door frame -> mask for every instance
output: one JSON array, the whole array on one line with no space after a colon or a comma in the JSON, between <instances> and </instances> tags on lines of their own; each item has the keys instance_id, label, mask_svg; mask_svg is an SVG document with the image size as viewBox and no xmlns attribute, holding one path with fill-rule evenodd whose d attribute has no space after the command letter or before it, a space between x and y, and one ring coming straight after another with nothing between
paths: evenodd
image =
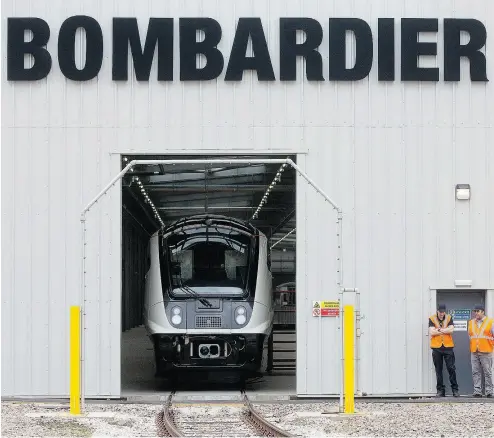
<instances>
[{"instance_id":1,"label":"door frame","mask_svg":"<svg viewBox=\"0 0 494 438\"><path fill-rule=\"evenodd\" d=\"M493 286L485 288L479 287L471 288L473 287L449 287L430 287L430 293L429 306L427 318L436 312L437 306L437 292L461 292L465 293L472 292L484 292L485 310L486 315L489 316L494 317L494 288ZM435 370L432 361L432 356L427 353L427 367L430 369L427 389L430 394L435 394L436 390ZM425 327L426 345L423 347L429 347L429 332L428 327Z\"/></svg>"},{"instance_id":2,"label":"door frame","mask_svg":"<svg viewBox=\"0 0 494 438\"><path fill-rule=\"evenodd\" d=\"M124 392L122 386L122 369L121 365L122 355L122 332L121 328L122 300L122 256L123 252L122 225L122 178L117 185L118 193L112 206L112 215L118 218L119 239L113 250L115 264L114 271L117 286L112 292L112 298L116 304L114 311L117 324L113 324L111 333L112 345L115 345L115 352L112 356L112 395L102 395L107 398L121 398ZM199 159L205 156L211 157L234 154L249 154L260 159L267 156L282 155L295 156L295 161L302 171L306 173L305 156L309 154L307 150L291 150L281 149L237 151L217 150L168 150L164 153L160 148L161 152L140 151L136 150L127 153L123 151L117 151L110 152L112 176L118 174L121 170L122 157L128 155L152 155L175 156L195 156L190 160ZM296 297L296 306L301 302L306 301L307 295L304 283L299 280L298 270L300 265L296 262L295 266L296 278L296 286L298 293ZM299 215L303 213L299 213L299 185L307 186L309 184L301 174L297 172L295 181L296 193L296 223L299 224ZM306 253L306 238L305 233L297 233L295 253ZM299 362L296 349L296 368L295 382L300 369ZM295 385L293 395L298 394L297 386ZM305 333L305 326L300 330ZM298 330L296 330L296 337L298 336ZM118 311L118 320L116 316Z\"/></svg>"}]
</instances>

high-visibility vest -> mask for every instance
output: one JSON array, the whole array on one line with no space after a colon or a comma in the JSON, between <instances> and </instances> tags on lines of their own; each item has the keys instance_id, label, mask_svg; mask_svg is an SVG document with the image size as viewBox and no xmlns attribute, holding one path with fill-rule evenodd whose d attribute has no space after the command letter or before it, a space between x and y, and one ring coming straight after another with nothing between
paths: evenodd
<instances>
[{"instance_id":1,"label":"high-visibility vest","mask_svg":"<svg viewBox=\"0 0 494 438\"><path fill-rule=\"evenodd\" d=\"M430 348L439 348L443 345L446 347L454 347L453 338L451 334L443 334L431 336L430 343ZM429 318L434 324L436 328L440 328L440 324L436 313ZM448 325L448 324L451 319L451 315L445 315L444 324L445 329Z\"/></svg>"},{"instance_id":2,"label":"high-visibility vest","mask_svg":"<svg viewBox=\"0 0 494 438\"><path fill-rule=\"evenodd\" d=\"M478 325L475 319L469 320L468 333L470 340L470 351L473 352L491 353L494 349L494 338L492 335L492 328L494 319L490 318L485 318L480 327Z\"/></svg>"}]
</instances>

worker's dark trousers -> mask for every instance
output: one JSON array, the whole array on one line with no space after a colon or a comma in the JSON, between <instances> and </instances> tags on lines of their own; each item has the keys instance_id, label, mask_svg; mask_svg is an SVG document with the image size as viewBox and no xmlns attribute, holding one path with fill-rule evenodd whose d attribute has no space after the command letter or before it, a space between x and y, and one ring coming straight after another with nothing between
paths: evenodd
<instances>
[{"instance_id":1,"label":"worker's dark trousers","mask_svg":"<svg viewBox=\"0 0 494 438\"><path fill-rule=\"evenodd\" d=\"M433 349L432 352L433 362L435 367L437 384L435 388L439 391L445 391L445 387L443 381L443 358L445 362L448 372L452 390L458 390L458 386L456 378L455 357L453 349Z\"/></svg>"}]
</instances>

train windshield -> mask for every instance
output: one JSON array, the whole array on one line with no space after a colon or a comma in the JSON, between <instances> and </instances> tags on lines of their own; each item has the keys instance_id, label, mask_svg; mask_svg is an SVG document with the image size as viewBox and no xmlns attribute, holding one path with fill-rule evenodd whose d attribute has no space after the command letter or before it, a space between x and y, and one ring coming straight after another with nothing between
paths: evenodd
<instances>
[{"instance_id":1,"label":"train windshield","mask_svg":"<svg viewBox=\"0 0 494 438\"><path fill-rule=\"evenodd\" d=\"M172 286L172 292L174 296L185 296L193 293L203 296L241 296L245 293L247 281L252 237L229 228L205 226L186 230L168 237L166 242L170 263L169 267Z\"/></svg>"}]
</instances>

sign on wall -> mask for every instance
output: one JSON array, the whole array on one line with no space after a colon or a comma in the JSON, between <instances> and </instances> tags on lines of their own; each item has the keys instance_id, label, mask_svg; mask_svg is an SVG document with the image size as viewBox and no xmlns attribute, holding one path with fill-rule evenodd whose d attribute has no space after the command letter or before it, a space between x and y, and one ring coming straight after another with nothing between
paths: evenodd
<instances>
[{"instance_id":1,"label":"sign on wall","mask_svg":"<svg viewBox=\"0 0 494 438\"><path fill-rule=\"evenodd\" d=\"M438 81L441 75L445 81L460 81L460 59L468 59L470 80L486 82L486 56L482 51L486 45L487 31L482 21L466 18L378 18L375 26L359 18L328 18L329 30L326 36L322 30L328 26L313 18L278 18L279 53L272 53L269 48L262 20L258 17L240 17L236 24L232 45L221 50L217 47L223 38L224 27L213 18L149 18L146 35L140 35L137 18L113 18L111 36L105 35L99 22L90 16L76 15L68 18L60 24L57 42L58 67L66 78L75 81L88 81L97 77L103 65L104 44L111 44L112 81L125 81L129 79L129 52L133 62L136 80L149 82L152 63L157 65L157 81L174 81L174 63L179 63L179 81L200 81L215 80L225 71L224 81L241 81L245 70L255 71L259 81L296 81L297 58L305 59L305 74L308 81L358 81L367 77L373 67L377 68L378 81L395 81L397 64L399 68L401 81ZM47 48L52 32L49 22L37 17L10 17L7 21L7 77L9 81L33 81L45 79L53 68L52 54ZM76 65L75 44L77 34L85 40L83 45L86 49L85 65L80 68ZM419 56L438 57L438 47L442 48L442 65L437 67L419 67ZM347 66L347 32L355 36L355 46L351 48L355 58L352 66ZM420 33L437 33L441 43L420 41ZM327 39L328 47L324 57L320 50L323 39ZM279 58L279 71L275 74L272 61L273 57ZM24 64L25 55L31 55L34 61L28 68ZM197 65L198 54L207 60L202 67ZM461 33L468 34L467 42L461 45L460 38ZM297 42L297 35L301 32L306 36L303 42ZM253 56L247 56L247 48L251 41ZM25 41L26 31L32 32L32 39ZM200 42L196 39L200 31L205 36ZM178 53L173 49L178 34ZM395 46L400 46L400 56L396 57ZM105 30L109 23L104 23Z\"/></svg>"},{"instance_id":2,"label":"sign on wall","mask_svg":"<svg viewBox=\"0 0 494 438\"><path fill-rule=\"evenodd\" d=\"M472 318L470 309L455 309L450 312L450 313L453 319L455 332L456 331L467 331L468 321Z\"/></svg>"},{"instance_id":3,"label":"sign on wall","mask_svg":"<svg viewBox=\"0 0 494 438\"><path fill-rule=\"evenodd\" d=\"M312 316L321 317L339 317L339 301L313 301Z\"/></svg>"}]
</instances>

